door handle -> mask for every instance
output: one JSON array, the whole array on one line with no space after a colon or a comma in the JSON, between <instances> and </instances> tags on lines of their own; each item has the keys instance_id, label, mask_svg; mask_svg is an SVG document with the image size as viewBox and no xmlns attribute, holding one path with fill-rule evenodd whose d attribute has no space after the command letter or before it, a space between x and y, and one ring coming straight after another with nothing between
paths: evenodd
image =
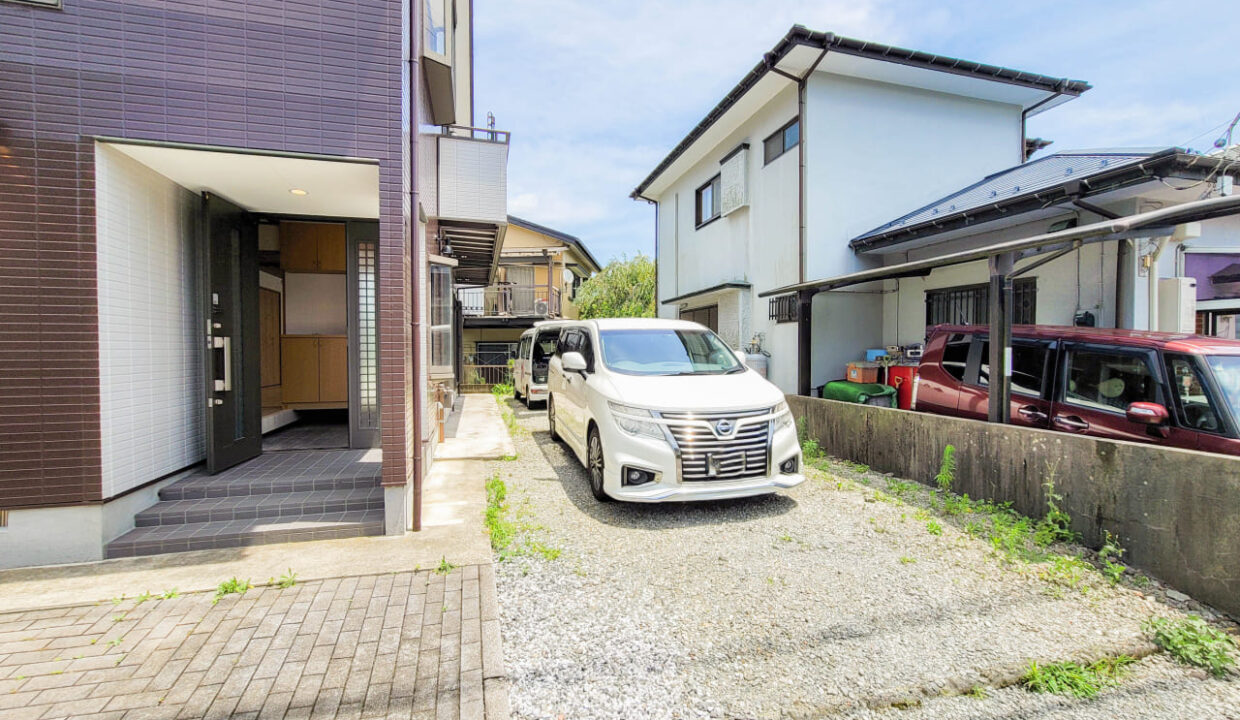
<instances>
[{"instance_id":1,"label":"door handle","mask_svg":"<svg viewBox=\"0 0 1240 720\"><path fill-rule=\"evenodd\" d=\"M222 349L223 353L223 379L216 379L214 384L216 392L228 392L232 390L231 351L231 337L227 336L215 336L213 339L213 346L217 349Z\"/></svg>"},{"instance_id":2,"label":"door handle","mask_svg":"<svg viewBox=\"0 0 1240 720\"><path fill-rule=\"evenodd\" d=\"M1035 406L1027 405L1018 408L1018 414L1027 419L1034 422L1045 422L1048 418L1047 413L1041 411Z\"/></svg>"},{"instance_id":3,"label":"door handle","mask_svg":"<svg viewBox=\"0 0 1240 720\"><path fill-rule=\"evenodd\" d=\"M1088 430L1090 426L1089 423L1076 416L1056 416L1052 422L1056 427L1067 430L1077 432L1082 432Z\"/></svg>"}]
</instances>

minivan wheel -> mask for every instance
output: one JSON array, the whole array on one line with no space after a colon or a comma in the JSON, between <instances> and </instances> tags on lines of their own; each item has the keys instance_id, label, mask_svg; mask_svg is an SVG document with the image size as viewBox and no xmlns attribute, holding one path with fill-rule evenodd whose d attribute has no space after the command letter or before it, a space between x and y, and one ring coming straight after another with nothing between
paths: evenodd
<instances>
[{"instance_id":1,"label":"minivan wheel","mask_svg":"<svg viewBox=\"0 0 1240 720\"><path fill-rule=\"evenodd\" d=\"M556 427L555 407L551 397L549 394L547 402L547 408L549 428L549 432L550 436L553 441L560 441L561 439Z\"/></svg>"},{"instance_id":2,"label":"minivan wheel","mask_svg":"<svg viewBox=\"0 0 1240 720\"><path fill-rule=\"evenodd\" d=\"M588 467L591 492L595 499L601 502L607 502L612 499L604 492L604 475L605 465L602 445L597 429L592 428L589 433L588 444Z\"/></svg>"}]
</instances>

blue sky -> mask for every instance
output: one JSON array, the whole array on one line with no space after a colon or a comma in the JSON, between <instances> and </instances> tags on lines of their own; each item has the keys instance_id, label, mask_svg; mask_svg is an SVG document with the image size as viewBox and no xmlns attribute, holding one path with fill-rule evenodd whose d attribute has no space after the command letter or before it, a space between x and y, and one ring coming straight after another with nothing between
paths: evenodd
<instances>
[{"instance_id":1,"label":"blue sky","mask_svg":"<svg viewBox=\"0 0 1240 720\"><path fill-rule=\"evenodd\" d=\"M1086 80L1095 87L1078 99L1030 119L1027 133L1056 141L1047 152L1083 147L1184 145L1205 151L1240 108L1240 9L1231 2L1168 1L920 2L912 0L624 0L475 0L475 121L484 125L487 111L495 113L498 128L513 132L509 164L509 212L581 237L600 261L654 251L654 208L627 198L634 187L792 25L1050 75Z\"/></svg>"}]
</instances>

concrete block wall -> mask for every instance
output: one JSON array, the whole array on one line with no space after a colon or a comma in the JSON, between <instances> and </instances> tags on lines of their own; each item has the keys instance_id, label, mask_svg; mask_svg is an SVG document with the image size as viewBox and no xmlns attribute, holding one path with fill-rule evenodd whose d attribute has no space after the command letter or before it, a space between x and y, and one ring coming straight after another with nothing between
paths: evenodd
<instances>
[{"instance_id":1,"label":"concrete block wall","mask_svg":"<svg viewBox=\"0 0 1240 720\"><path fill-rule=\"evenodd\" d=\"M1072 526L1092 547L1100 547L1104 532L1113 533L1127 550L1124 561L1151 573L1192 596L1240 617L1240 458L1082 436L790 395L786 398L799 422L803 417L808 435L818 440L827 454L868 465L875 469L931 485L947 443L957 447L956 492L999 502L1011 502L1020 513L1040 518L1046 509L1044 482L1053 474L1056 491L1064 496L1061 506L1072 516Z\"/></svg>"}]
</instances>

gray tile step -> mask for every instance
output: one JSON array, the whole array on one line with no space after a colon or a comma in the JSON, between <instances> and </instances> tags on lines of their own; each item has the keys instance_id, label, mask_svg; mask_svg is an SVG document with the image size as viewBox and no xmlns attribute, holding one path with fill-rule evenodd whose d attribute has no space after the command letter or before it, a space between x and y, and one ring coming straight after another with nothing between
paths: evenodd
<instances>
[{"instance_id":1,"label":"gray tile step","mask_svg":"<svg viewBox=\"0 0 1240 720\"><path fill-rule=\"evenodd\" d=\"M262 518L139 527L121 536L107 545L105 554L108 559L207 549L237 547L264 544L381 535L384 531L384 510L372 510L307 514L296 517Z\"/></svg>"},{"instance_id":2,"label":"gray tile step","mask_svg":"<svg viewBox=\"0 0 1240 720\"><path fill-rule=\"evenodd\" d=\"M364 451L309 452L267 453L253 460L214 476L200 472L173 483L159 491L160 500L181 500L374 487L380 484L381 462L360 462L352 456Z\"/></svg>"},{"instance_id":3,"label":"gray tile step","mask_svg":"<svg viewBox=\"0 0 1240 720\"><path fill-rule=\"evenodd\" d=\"M135 527L241 520L255 518L283 518L314 514L382 509L384 505L384 490L376 485L364 487L266 494L238 495L161 501L135 515Z\"/></svg>"}]
</instances>

